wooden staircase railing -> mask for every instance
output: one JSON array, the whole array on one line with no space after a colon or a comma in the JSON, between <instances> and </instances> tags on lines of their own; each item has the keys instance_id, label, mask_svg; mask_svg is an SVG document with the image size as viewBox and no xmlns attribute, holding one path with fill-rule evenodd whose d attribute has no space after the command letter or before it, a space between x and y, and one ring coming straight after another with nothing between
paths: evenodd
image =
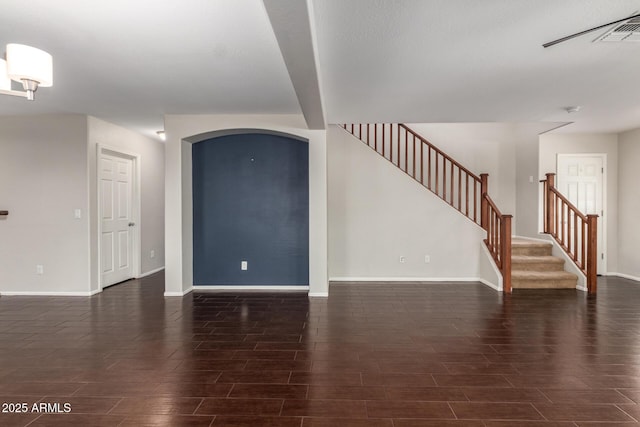
<instances>
[{"instance_id":1,"label":"wooden staircase railing","mask_svg":"<svg viewBox=\"0 0 640 427\"><path fill-rule=\"evenodd\" d=\"M477 176L424 138L403 124L386 124L343 124L343 129L350 133L436 195L456 210L487 231L485 242L503 276L503 291L511 293L511 215L502 215L488 195L488 174Z\"/></svg>"},{"instance_id":2,"label":"wooden staircase railing","mask_svg":"<svg viewBox=\"0 0 640 427\"><path fill-rule=\"evenodd\" d=\"M588 293L595 294L597 289L597 221L598 215L592 214L584 215L565 196L561 194L555 186L555 173L546 173L547 180L539 181L543 184L544 228L544 233L550 234L573 261L586 277Z\"/></svg>"},{"instance_id":3,"label":"wooden staircase railing","mask_svg":"<svg viewBox=\"0 0 640 427\"><path fill-rule=\"evenodd\" d=\"M511 227L512 215L505 215L501 213L491 198L485 193L483 199L483 210L486 209L486 225L487 237L484 241L501 273L503 277L503 290L507 293L511 293Z\"/></svg>"}]
</instances>

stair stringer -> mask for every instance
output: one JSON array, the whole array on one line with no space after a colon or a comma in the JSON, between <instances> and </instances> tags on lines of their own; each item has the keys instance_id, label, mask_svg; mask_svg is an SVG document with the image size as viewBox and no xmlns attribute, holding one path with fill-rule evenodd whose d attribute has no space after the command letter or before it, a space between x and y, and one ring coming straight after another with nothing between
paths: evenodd
<instances>
[{"instance_id":1,"label":"stair stringer","mask_svg":"<svg viewBox=\"0 0 640 427\"><path fill-rule=\"evenodd\" d=\"M501 273L484 241L480 242L481 252L479 266L479 280L484 284L492 288L497 291L502 292L504 288L503 285L503 278Z\"/></svg>"}]
</instances>

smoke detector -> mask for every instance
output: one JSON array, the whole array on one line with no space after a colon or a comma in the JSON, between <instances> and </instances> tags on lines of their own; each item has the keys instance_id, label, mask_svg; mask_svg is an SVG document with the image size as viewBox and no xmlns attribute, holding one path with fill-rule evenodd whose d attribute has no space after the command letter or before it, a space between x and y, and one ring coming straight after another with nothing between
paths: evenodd
<instances>
[{"instance_id":1,"label":"smoke detector","mask_svg":"<svg viewBox=\"0 0 640 427\"><path fill-rule=\"evenodd\" d=\"M617 24L611 29L601 36L597 38L594 42L640 42L640 17L636 17Z\"/></svg>"}]
</instances>

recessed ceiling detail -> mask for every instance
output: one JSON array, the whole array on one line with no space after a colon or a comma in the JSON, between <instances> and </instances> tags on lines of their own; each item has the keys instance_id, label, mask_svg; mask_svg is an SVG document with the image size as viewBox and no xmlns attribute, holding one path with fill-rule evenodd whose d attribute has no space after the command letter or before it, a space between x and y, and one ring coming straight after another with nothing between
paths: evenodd
<instances>
[{"instance_id":1,"label":"recessed ceiling detail","mask_svg":"<svg viewBox=\"0 0 640 427\"><path fill-rule=\"evenodd\" d=\"M597 38L594 42L640 42L640 18L634 18L615 26L603 35Z\"/></svg>"}]
</instances>

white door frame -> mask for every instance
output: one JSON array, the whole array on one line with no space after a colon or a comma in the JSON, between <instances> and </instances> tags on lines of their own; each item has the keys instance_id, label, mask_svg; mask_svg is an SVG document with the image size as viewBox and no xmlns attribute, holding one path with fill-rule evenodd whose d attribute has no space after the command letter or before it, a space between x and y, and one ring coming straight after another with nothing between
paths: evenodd
<instances>
[{"instance_id":1,"label":"white door frame","mask_svg":"<svg viewBox=\"0 0 640 427\"><path fill-rule=\"evenodd\" d=\"M98 275L98 290L100 293L103 289L102 276L102 220L101 216L102 210L102 192L100 182L100 163L101 155L105 154L132 160L133 169L132 174L133 179L132 186L132 218L135 223L132 242L132 270L134 278L138 278L141 274L141 165L141 158L139 154L116 147L101 144L97 144L96 165L97 205L98 207L95 216L97 221L98 243L97 247Z\"/></svg>"},{"instance_id":2,"label":"white door frame","mask_svg":"<svg viewBox=\"0 0 640 427\"><path fill-rule=\"evenodd\" d=\"M558 174L559 157L600 157L602 160L603 168L604 170L602 174L602 214L599 215L600 219L599 224L602 229L602 248L599 248L599 253L603 254L602 263L602 271L597 273L601 275L606 275L608 271L607 264L608 259L607 246L607 221L608 217L607 206L607 153L558 153L556 160L556 174Z\"/></svg>"}]
</instances>

